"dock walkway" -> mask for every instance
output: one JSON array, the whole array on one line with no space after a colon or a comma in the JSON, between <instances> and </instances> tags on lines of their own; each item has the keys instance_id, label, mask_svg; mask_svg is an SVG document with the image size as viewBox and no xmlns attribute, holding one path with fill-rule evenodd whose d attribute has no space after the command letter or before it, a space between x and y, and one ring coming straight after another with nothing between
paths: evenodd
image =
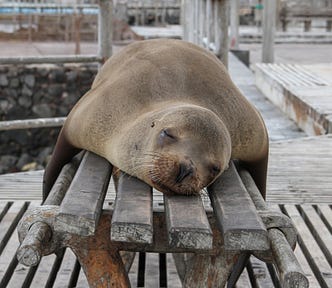
<instances>
[{"instance_id":1,"label":"dock walkway","mask_svg":"<svg viewBox=\"0 0 332 288\"><path fill-rule=\"evenodd\" d=\"M266 123L270 135L271 147L268 178L268 186L267 201L270 206L281 210L292 218L299 231L299 244L295 251L297 257L309 279L311 287L332 287L332 209L332 177L330 177L332 169L332 135L325 135L317 137L308 137L278 108L266 99L256 87L253 73L231 54L229 68L232 79L253 104L260 110ZM44 257L38 267L28 268L18 264L15 255L18 244L16 225L28 206L38 205L41 199L42 171L36 171L4 175L0 175L0 287L88 287L85 277L73 253L68 248L63 254ZM166 260L158 255L147 253L145 257L141 255L137 257L131 270L130 279L133 287L163 287L166 282L160 283L160 273L166 273L159 270L159 262L167 263L167 277L168 287L181 287L179 279L176 273L171 255L166 255ZM252 257L249 265L242 275L237 287L278 287L275 277L275 271L268 265ZM110 188L105 205L109 205L113 201L114 191ZM145 261L145 270L140 269Z\"/></svg>"}]
</instances>

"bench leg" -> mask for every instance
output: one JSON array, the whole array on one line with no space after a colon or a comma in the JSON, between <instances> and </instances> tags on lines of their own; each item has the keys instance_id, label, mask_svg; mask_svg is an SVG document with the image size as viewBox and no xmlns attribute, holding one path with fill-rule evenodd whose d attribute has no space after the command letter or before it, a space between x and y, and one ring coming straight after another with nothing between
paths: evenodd
<instances>
[{"instance_id":1,"label":"bench leg","mask_svg":"<svg viewBox=\"0 0 332 288\"><path fill-rule=\"evenodd\" d=\"M120 251L120 255L122 259L122 261L124 265L126 271L128 274L135 258L136 254L136 252L122 251Z\"/></svg>"},{"instance_id":2,"label":"bench leg","mask_svg":"<svg viewBox=\"0 0 332 288\"><path fill-rule=\"evenodd\" d=\"M230 276L227 283L227 288L232 288L234 287L247 264L250 257L250 253L246 252L243 253L242 252L235 266L234 267Z\"/></svg>"},{"instance_id":3,"label":"bench leg","mask_svg":"<svg viewBox=\"0 0 332 288\"><path fill-rule=\"evenodd\" d=\"M173 255L177 268L178 272L184 288L195 287L224 287L234 266L237 261L239 254L233 254L219 253L215 255L191 254L186 257L188 255L174 254Z\"/></svg>"},{"instance_id":4,"label":"bench leg","mask_svg":"<svg viewBox=\"0 0 332 288\"><path fill-rule=\"evenodd\" d=\"M103 215L101 218L94 236L87 237L83 238L79 236L75 237L72 237L68 245L76 255L86 275L90 288L103 288L114 287L125 288L130 287L130 282L120 255L119 251L110 245L109 237L110 233L110 229L109 220Z\"/></svg>"}]
</instances>

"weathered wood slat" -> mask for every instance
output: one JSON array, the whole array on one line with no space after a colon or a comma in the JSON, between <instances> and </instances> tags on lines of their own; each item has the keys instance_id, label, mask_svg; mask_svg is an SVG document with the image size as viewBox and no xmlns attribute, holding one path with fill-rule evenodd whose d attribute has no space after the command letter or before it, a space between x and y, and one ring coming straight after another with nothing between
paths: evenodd
<instances>
[{"instance_id":1,"label":"weathered wood slat","mask_svg":"<svg viewBox=\"0 0 332 288\"><path fill-rule=\"evenodd\" d=\"M166 219L169 243L171 247L194 248L204 250L212 249L212 241L213 237L212 233L200 195L194 196L170 195L165 195L164 198Z\"/></svg>"},{"instance_id":2,"label":"weathered wood slat","mask_svg":"<svg viewBox=\"0 0 332 288\"><path fill-rule=\"evenodd\" d=\"M27 205L25 202L21 201L15 201L6 212L0 223L0 255L7 243L7 242L11 235L14 231L20 219L26 210L27 209Z\"/></svg>"},{"instance_id":3,"label":"weathered wood slat","mask_svg":"<svg viewBox=\"0 0 332 288\"><path fill-rule=\"evenodd\" d=\"M167 283L168 287L177 288L182 288L182 284L176 269L174 260L172 256L173 255L168 253L166 254L167 256L166 260L167 262Z\"/></svg>"},{"instance_id":4,"label":"weathered wood slat","mask_svg":"<svg viewBox=\"0 0 332 288\"><path fill-rule=\"evenodd\" d=\"M302 231L299 237L299 244L304 252L305 256L308 260L309 264L314 272L316 277L320 284L322 288L332 287L332 276L331 268L320 248L317 244L315 240L300 214L294 205L285 205L284 207L285 211L292 219L298 231Z\"/></svg>"},{"instance_id":5,"label":"weathered wood slat","mask_svg":"<svg viewBox=\"0 0 332 288\"><path fill-rule=\"evenodd\" d=\"M41 249L42 245L50 240L52 236L52 230L46 223L42 222L36 222L30 227L28 232L21 244L17 252L17 257L22 264L29 266L33 266L38 264L41 258ZM69 163L65 165L62 169L53 186L50 192L45 200L43 204L46 205L60 205L64 197L66 192L72 181L82 157L80 153Z\"/></svg>"},{"instance_id":6,"label":"weathered wood slat","mask_svg":"<svg viewBox=\"0 0 332 288\"><path fill-rule=\"evenodd\" d=\"M9 281L6 287L24 287L23 283L27 283L32 280L34 273L35 267L29 268L17 262L16 251L19 246L19 242L18 235L15 231L12 235L7 244L7 246L3 252L4 259L5 259L10 263L6 272L9 276L11 272L12 273ZM29 204L28 209L32 209L40 205L40 201L34 201ZM8 253L7 249L11 250L10 254L6 254ZM28 205L28 203L24 204ZM12 269L12 271L9 270ZM0 277L1 280L1 274ZM0 286L1 288L1 283Z\"/></svg>"},{"instance_id":7,"label":"weathered wood slat","mask_svg":"<svg viewBox=\"0 0 332 288\"><path fill-rule=\"evenodd\" d=\"M312 270L309 265L307 260L300 246L298 244L294 252L307 278L309 282L309 287L312 288L319 288L320 286L320 285L315 276Z\"/></svg>"},{"instance_id":8,"label":"weathered wood slat","mask_svg":"<svg viewBox=\"0 0 332 288\"><path fill-rule=\"evenodd\" d=\"M254 283L253 287L262 288L273 288L275 287L271 278L271 276L268 270L267 264L260 260L255 257L250 257L250 262L248 265L248 273L250 277Z\"/></svg>"},{"instance_id":9,"label":"weathered wood slat","mask_svg":"<svg viewBox=\"0 0 332 288\"><path fill-rule=\"evenodd\" d=\"M57 229L64 230L84 236L92 235L94 232L99 219L102 207L112 170L111 164L103 158L91 152L86 152L73 180L61 204L59 214L56 220L56 225Z\"/></svg>"},{"instance_id":10,"label":"weathered wood slat","mask_svg":"<svg viewBox=\"0 0 332 288\"><path fill-rule=\"evenodd\" d=\"M312 288L316 288L320 287L320 285L315 277L315 276L305 257L301 248L299 245L297 245L294 251L294 253L304 272L309 282L309 287ZM276 211L282 212L279 205L272 205L270 208Z\"/></svg>"},{"instance_id":11,"label":"weathered wood slat","mask_svg":"<svg viewBox=\"0 0 332 288\"><path fill-rule=\"evenodd\" d=\"M248 274L247 269L244 269L237 282L235 286L235 288L250 287L251 287L251 284L250 279Z\"/></svg>"},{"instance_id":12,"label":"weathered wood slat","mask_svg":"<svg viewBox=\"0 0 332 288\"><path fill-rule=\"evenodd\" d=\"M208 189L213 208L222 233L223 234L225 249L228 250L248 250L265 251L269 249L269 243L266 229L262 221L258 215L256 209L237 172L233 163L231 162L229 167Z\"/></svg>"},{"instance_id":13,"label":"weathered wood slat","mask_svg":"<svg viewBox=\"0 0 332 288\"><path fill-rule=\"evenodd\" d=\"M303 206L299 206L300 212L306 224L310 230L325 256L331 267L332 267L332 236L330 232L326 226L324 224L315 210L311 205L301 205Z\"/></svg>"},{"instance_id":14,"label":"weathered wood slat","mask_svg":"<svg viewBox=\"0 0 332 288\"><path fill-rule=\"evenodd\" d=\"M18 263L16 256L16 251L19 244L18 235L14 231L20 218L23 214L27 207L27 204L24 202L18 201L13 203L4 216L1 221L0 224L1 244L2 248L0 252L0 287L6 287L12 276Z\"/></svg>"},{"instance_id":15,"label":"weathered wood slat","mask_svg":"<svg viewBox=\"0 0 332 288\"><path fill-rule=\"evenodd\" d=\"M65 195L72 181L80 163L82 159L83 153L82 151L81 153L74 157L71 162L65 165L62 169L54 184L49 193L43 204L44 205L55 205L59 206L64 198Z\"/></svg>"},{"instance_id":16,"label":"weathered wood slat","mask_svg":"<svg viewBox=\"0 0 332 288\"><path fill-rule=\"evenodd\" d=\"M34 277L32 282L30 283L31 287L47 287L47 285L50 285L49 280L51 281L51 278L55 276L51 274L56 261L57 257L55 254L51 254L42 258L38 266Z\"/></svg>"},{"instance_id":17,"label":"weathered wood slat","mask_svg":"<svg viewBox=\"0 0 332 288\"><path fill-rule=\"evenodd\" d=\"M77 281L76 287L83 288L89 288L88 282L86 277L82 268L81 267Z\"/></svg>"},{"instance_id":18,"label":"weathered wood slat","mask_svg":"<svg viewBox=\"0 0 332 288\"><path fill-rule=\"evenodd\" d=\"M55 279L53 286L55 288L67 287L71 287L70 282L71 282L72 274L75 268L76 261L76 257L74 253L73 253L71 249L66 249L64 256L62 260L61 266L60 266Z\"/></svg>"},{"instance_id":19,"label":"weathered wood slat","mask_svg":"<svg viewBox=\"0 0 332 288\"><path fill-rule=\"evenodd\" d=\"M111 239L114 241L145 243L149 244L152 243L153 237L153 227L152 204L152 188L145 183L131 176L122 173L119 179L118 188L112 220L111 229Z\"/></svg>"},{"instance_id":20,"label":"weathered wood slat","mask_svg":"<svg viewBox=\"0 0 332 288\"><path fill-rule=\"evenodd\" d=\"M2 219L7 212L11 204L10 202L5 201L1 201L0 204L0 223Z\"/></svg>"},{"instance_id":21,"label":"weathered wood slat","mask_svg":"<svg viewBox=\"0 0 332 288\"><path fill-rule=\"evenodd\" d=\"M128 274L128 277L131 284L131 287L137 287L137 279L138 263L139 253L136 253L135 258Z\"/></svg>"},{"instance_id":22,"label":"weathered wood slat","mask_svg":"<svg viewBox=\"0 0 332 288\"><path fill-rule=\"evenodd\" d=\"M146 253L145 272L145 280L144 287L148 288L159 287L160 287L159 280L159 254L157 253Z\"/></svg>"},{"instance_id":23,"label":"weathered wood slat","mask_svg":"<svg viewBox=\"0 0 332 288\"><path fill-rule=\"evenodd\" d=\"M330 231L332 231L332 209L330 205L326 204L321 204L317 206L317 209L318 213L322 219L329 230Z\"/></svg>"},{"instance_id":24,"label":"weathered wood slat","mask_svg":"<svg viewBox=\"0 0 332 288\"><path fill-rule=\"evenodd\" d=\"M277 266L281 280L281 286L285 288L300 287L306 288L310 286L307 279L303 274L302 268L300 266L284 234L280 230L276 229L269 229L269 236L271 243L271 247L274 258L273 259Z\"/></svg>"}]
</instances>

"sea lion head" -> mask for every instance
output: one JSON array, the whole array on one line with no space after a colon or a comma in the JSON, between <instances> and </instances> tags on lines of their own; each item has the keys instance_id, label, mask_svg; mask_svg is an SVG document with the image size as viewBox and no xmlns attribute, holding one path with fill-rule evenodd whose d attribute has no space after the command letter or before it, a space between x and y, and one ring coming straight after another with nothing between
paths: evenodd
<instances>
[{"instance_id":1,"label":"sea lion head","mask_svg":"<svg viewBox=\"0 0 332 288\"><path fill-rule=\"evenodd\" d=\"M130 154L130 167L121 167L123 163L118 165L120 169L142 180L163 193L169 194L173 193L189 195L197 194L205 187L212 183L227 167L231 154L231 145L230 136L225 126L219 117L210 110L194 105L180 105L169 107L147 114L126 132L127 138L122 141L121 150L124 151L126 146L130 151L126 151L127 159ZM131 140L135 138L135 144Z\"/></svg>"}]
</instances>

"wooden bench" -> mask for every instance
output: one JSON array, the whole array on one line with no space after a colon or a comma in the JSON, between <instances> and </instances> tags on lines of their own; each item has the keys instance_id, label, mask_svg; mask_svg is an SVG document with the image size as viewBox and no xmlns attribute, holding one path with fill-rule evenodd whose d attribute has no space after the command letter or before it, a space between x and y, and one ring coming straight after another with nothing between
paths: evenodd
<instances>
[{"instance_id":1,"label":"wooden bench","mask_svg":"<svg viewBox=\"0 0 332 288\"><path fill-rule=\"evenodd\" d=\"M307 32L311 30L312 20L317 19L326 20L326 31L331 32L332 30L332 8L325 8L317 9L306 7L299 8L284 8L280 10L279 18L281 23L282 31L287 31L287 27L290 22L295 21L304 23L304 31Z\"/></svg>"},{"instance_id":2,"label":"wooden bench","mask_svg":"<svg viewBox=\"0 0 332 288\"><path fill-rule=\"evenodd\" d=\"M275 264L283 287L308 287L308 282L292 251L296 242L296 232L289 218L278 212L270 212L248 172L233 163L208 190L212 207L204 206L200 196L164 196L164 206L154 206L151 187L133 177L122 174L119 180L115 204L113 209L103 210L102 206L113 167L104 159L90 152L86 152L81 162L76 158L64 167L46 200L43 205L28 211L19 223L18 230L21 244L17 254L19 261L29 267L38 264L42 256L59 251L64 247L70 247L76 255L86 274L90 287L110 287L113 283L117 287L130 287L127 273L132 263L134 251L144 252L173 253L175 262L183 287L223 287L227 282L228 287L233 287L243 269L250 253L266 261L271 261Z\"/></svg>"}]
</instances>

